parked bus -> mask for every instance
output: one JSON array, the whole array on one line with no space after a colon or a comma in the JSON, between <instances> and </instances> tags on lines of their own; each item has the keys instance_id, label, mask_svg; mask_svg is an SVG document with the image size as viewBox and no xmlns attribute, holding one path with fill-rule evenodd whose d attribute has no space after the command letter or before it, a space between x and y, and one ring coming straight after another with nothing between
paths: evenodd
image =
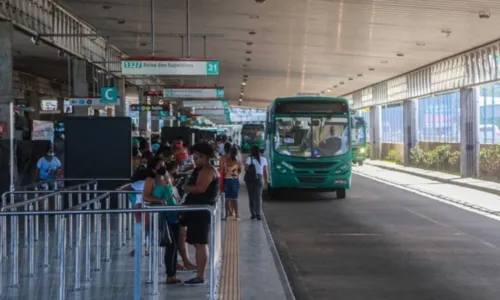
<instances>
[{"instance_id":1,"label":"parked bus","mask_svg":"<svg viewBox=\"0 0 500 300\"><path fill-rule=\"evenodd\" d=\"M268 107L266 121L266 147L265 154L269 161L270 181L268 191L271 197L276 196L277 190L287 188L313 188L335 190L338 198L346 198L346 190L351 187L351 162L352 158L350 136L350 111L347 99L309 96L301 97L278 98Z\"/></svg>"},{"instance_id":2,"label":"parked bus","mask_svg":"<svg viewBox=\"0 0 500 300\"><path fill-rule=\"evenodd\" d=\"M263 152L265 147L265 130L264 124L243 124L241 131L241 148L243 153L249 153L253 145L257 145Z\"/></svg>"},{"instance_id":3,"label":"parked bus","mask_svg":"<svg viewBox=\"0 0 500 300\"><path fill-rule=\"evenodd\" d=\"M352 116L351 118L352 122L351 127L352 157L352 161L354 165L356 163L362 166L367 157L366 148L366 123L363 117L356 116Z\"/></svg>"}]
</instances>

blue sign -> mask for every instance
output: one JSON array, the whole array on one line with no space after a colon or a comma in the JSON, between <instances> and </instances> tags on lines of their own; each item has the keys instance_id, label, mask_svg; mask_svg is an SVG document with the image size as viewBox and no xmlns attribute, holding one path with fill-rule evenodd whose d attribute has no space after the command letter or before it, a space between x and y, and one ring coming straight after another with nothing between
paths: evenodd
<instances>
[{"instance_id":1,"label":"blue sign","mask_svg":"<svg viewBox=\"0 0 500 300\"><path fill-rule=\"evenodd\" d=\"M101 89L101 104L118 104L118 95L117 88L113 87L104 87L102 88Z\"/></svg>"}]
</instances>

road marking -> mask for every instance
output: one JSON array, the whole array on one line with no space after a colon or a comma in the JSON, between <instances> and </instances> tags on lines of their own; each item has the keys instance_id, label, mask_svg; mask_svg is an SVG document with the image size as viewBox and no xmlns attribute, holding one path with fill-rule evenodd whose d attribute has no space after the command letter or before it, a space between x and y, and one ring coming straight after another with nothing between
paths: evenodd
<instances>
[{"instance_id":1,"label":"road marking","mask_svg":"<svg viewBox=\"0 0 500 300\"><path fill-rule=\"evenodd\" d=\"M434 195L411 188L390 182L380 178L362 173L358 171L353 171L353 173L360 176L365 177L378 182L400 189L414 193L446 204L454 206L461 209L481 215L495 220L500 221L500 216L496 215L491 212L486 212L470 206L453 201L450 199L442 198L438 196Z\"/></svg>"}]
</instances>

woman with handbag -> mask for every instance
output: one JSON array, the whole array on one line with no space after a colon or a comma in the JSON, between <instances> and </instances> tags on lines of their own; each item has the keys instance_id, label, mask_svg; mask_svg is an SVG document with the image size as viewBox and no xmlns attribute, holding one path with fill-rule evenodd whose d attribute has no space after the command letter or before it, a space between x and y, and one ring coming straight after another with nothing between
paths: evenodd
<instances>
[{"instance_id":1,"label":"woman with handbag","mask_svg":"<svg viewBox=\"0 0 500 300\"><path fill-rule=\"evenodd\" d=\"M164 162L160 157L156 157L150 162L149 167L153 171L152 176L146 179L143 195L144 201L148 202L153 205L179 205L174 196L174 192L171 180ZM174 212L159 213L159 228L160 246L166 247L164 259L167 270L167 285L180 284L182 281L176 278L176 269L177 249L179 234L178 213Z\"/></svg>"}]
</instances>

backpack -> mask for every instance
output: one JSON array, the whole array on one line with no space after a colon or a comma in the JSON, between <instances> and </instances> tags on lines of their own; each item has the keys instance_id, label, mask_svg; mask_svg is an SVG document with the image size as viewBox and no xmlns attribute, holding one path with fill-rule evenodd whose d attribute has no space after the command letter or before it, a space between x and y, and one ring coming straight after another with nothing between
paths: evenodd
<instances>
[{"instance_id":1,"label":"backpack","mask_svg":"<svg viewBox=\"0 0 500 300\"><path fill-rule=\"evenodd\" d=\"M257 182L258 180L258 176L255 165L254 165L253 161L253 157L250 157L251 161L251 163L248 167L245 174L244 179L245 182Z\"/></svg>"}]
</instances>

